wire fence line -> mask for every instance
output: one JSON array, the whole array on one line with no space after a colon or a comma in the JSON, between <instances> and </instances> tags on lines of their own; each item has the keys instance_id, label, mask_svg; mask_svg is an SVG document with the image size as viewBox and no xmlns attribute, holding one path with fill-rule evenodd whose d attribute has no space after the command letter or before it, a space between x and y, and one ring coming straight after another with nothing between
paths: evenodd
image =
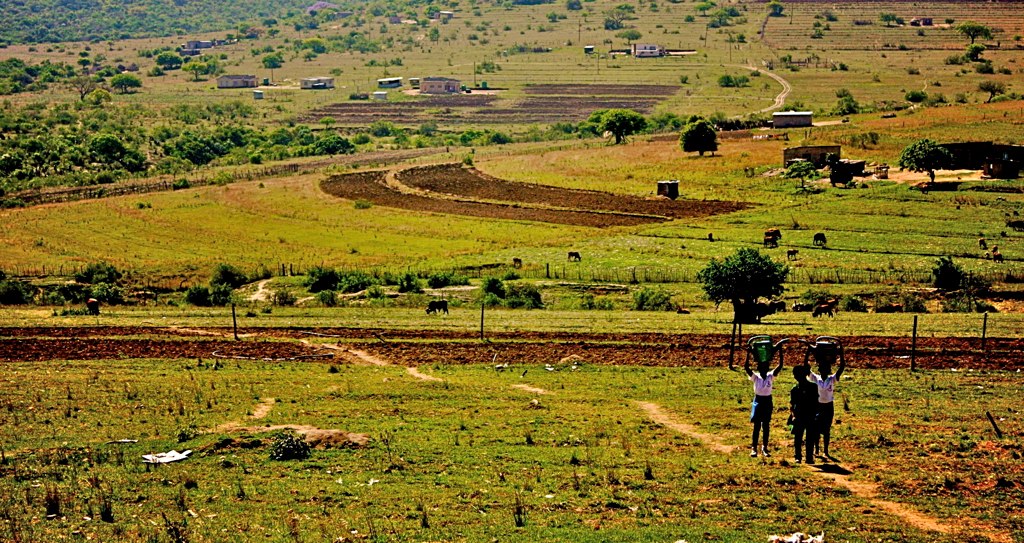
<instances>
[{"instance_id":1,"label":"wire fence line","mask_svg":"<svg viewBox=\"0 0 1024 543\"><path fill-rule=\"evenodd\" d=\"M400 276L411 273L421 278L442 274L460 275L472 279L495 277L519 278L533 280L575 281L593 283L644 284L698 283L697 271L687 268L664 266L625 266L615 267L582 265L576 261L519 267L503 263L494 263L472 266L411 266L333 267L339 274L360 273L379 278ZM930 271L918 270L891 270L879 271L840 269L817 269L800 268L792 270L786 282L790 284L913 285L931 285L935 279ZM36 280L70 278L85 268L85 264L61 264L57 265L25 266L8 266L0 269L6 276ZM258 264L249 270L242 269L254 280L277 276L302 276L322 264L300 263L277 263L273 264ZM992 283L1024 283L1024 271L1007 270L971 274L976 278ZM168 290L182 289L194 283L193 279L184 276L177 278L165 276L159 279L143 279L143 283L164 287ZM147 273L140 270L120 270L128 277L147 278Z\"/></svg>"}]
</instances>

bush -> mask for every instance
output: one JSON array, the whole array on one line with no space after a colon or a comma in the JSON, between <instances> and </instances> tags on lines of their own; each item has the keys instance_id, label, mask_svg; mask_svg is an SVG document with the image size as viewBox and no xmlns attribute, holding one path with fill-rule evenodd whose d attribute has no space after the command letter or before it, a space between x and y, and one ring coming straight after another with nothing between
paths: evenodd
<instances>
[{"instance_id":1,"label":"bush","mask_svg":"<svg viewBox=\"0 0 1024 543\"><path fill-rule=\"evenodd\" d=\"M339 273L337 286L336 290L343 293L352 293L361 291L366 289L373 285L377 284L377 280L368 274L362 272L356 271L354 272Z\"/></svg>"},{"instance_id":2,"label":"bush","mask_svg":"<svg viewBox=\"0 0 1024 543\"><path fill-rule=\"evenodd\" d=\"M191 187L190 183L187 179L183 178L177 180L172 183L172 190L178 190L187 189Z\"/></svg>"},{"instance_id":3,"label":"bush","mask_svg":"<svg viewBox=\"0 0 1024 543\"><path fill-rule=\"evenodd\" d=\"M860 296L854 295L846 295L841 298L839 304L839 310L846 312L867 312L868 308L866 303Z\"/></svg>"},{"instance_id":4,"label":"bush","mask_svg":"<svg viewBox=\"0 0 1024 543\"><path fill-rule=\"evenodd\" d=\"M925 91L917 90L911 90L906 93L905 96L906 101L913 103L919 103L923 102L928 99L928 95Z\"/></svg>"},{"instance_id":5,"label":"bush","mask_svg":"<svg viewBox=\"0 0 1024 543\"><path fill-rule=\"evenodd\" d=\"M122 289L114 284L104 282L93 285L90 291L91 297L103 303L111 305L115 305L124 303L124 293Z\"/></svg>"},{"instance_id":6,"label":"bush","mask_svg":"<svg viewBox=\"0 0 1024 543\"><path fill-rule=\"evenodd\" d=\"M321 266L315 266L307 272L303 283L311 293L317 293L328 290L332 291L337 289L339 281L339 275L333 268Z\"/></svg>"},{"instance_id":7,"label":"bush","mask_svg":"<svg viewBox=\"0 0 1024 543\"><path fill-rule=\"evenodd\" d=\"M287 289L282 287L275 290L272 294L271 300L274 305L281 306L293 306L297 301L297 297Z\"/></svg>"},{"instance_id":8,"label":"bush","mask_svg":"<svg viewBox=\"0 0 1024 543\"><path fill-rule=\"evenodd\" d=\"M462 276L452 272L440 272L430 275L427 279L427 283L430 288L443 288L449 286L469 285L469 281L468 277Z\"/></svg>"},{"instance_id":9,"label":"bush","mask_svg":"<svg viewBox=\"0 0 1024 543\"><path fill-rule=\"evenodd\" d=\"M799 303L807 304L814 306L825 303L829 300L837 298L834 294L826 290L820 289L809 289L800 296Z\"/></svg>"},{"instance_id":10,"label":"bush","mask_svg":"<svg viewBox=\"0 0 1024 543\"><path fill-rule=\"evenodd\" d=\"M206 307L211 305L210 298L210 290L205 286L192 286L187 289L185 295L185 301L190 304L195 306Z\"/></svg>"},{"instance_id":11,"label":"bush","mask_svg":"<svg viewBox=\"0 0 1024 543\"><path fill-rule=\"evenodd\" d=\"M596 297L590 293L585 293L580 297L579 308L583 310L614 310L614 305L610 299L606 297Z\"/></svg>"},{"instance_id":12,"label":"bush","mask_svg":"<svg viewBox=\"0 0 1024 543\"><path fill-rule=\"evenodd\" d=\"M272 460L277 460L281 461L290 460L300 460L308 458L311 454L311 450L308 444L301 438L293 434L288 433L278 434L271 446L269 457Z\"/></svg>"},{"instance_id":13,"label":"bush","mask_svg":"<svg viewBox=\"0 0 1024 543\"><path fill-rule=\"evenodd\" d=\"M963 285L966 276L962 268L952 260L952 257L940 257L933 268L932 273L934 279L933 286L938 289L948 291L959 290Z\"/></svg>"},{"instance_id":14,"label":"bush","mask_svg":"<svg viewBox=\"0 0 1024 543\"><path fill-rule=\"evenodd\" d=\"M520 284L509 284L506 289L506 296L504 301L504 305L509 308L542 309L543 305L540 291L537 287L531 284L520 283Z\"/></svg>"},{"instance_id":15,"label":"bush","mask_svg":"<svg viewBox=\"0 0 1024 543\"><path fill-rule=\"evenodd\" d=\"M32 300L32 289L30 285L22 281L11 279L0 280L0 305L21 305L30 303Z\"/></svg>"},{"instance_id":16,"label":"bush","mask_svg":"<svg viewBox=\"0 0 1024 543\"><path fill-rule=\"evenodd\" d=\"M397 282L398 288L398 292L403 293L419 293L423 292L422 284L416 275L411 272L407 272L400 277Z\"/></svg>"},{"instance_id":17,"label":"bush","mask_svg":"<svg viewBox=\"0 0 1024 543\"><path fill-rule=\"evenodd\" d=\"M917 294L908 292L901 295L902 304L904 313L928 313L925 303L925 299Z\"/></svg>"},{"instance_id":18,"label":"bush","mask_svg":"<svg viewBox=\"0 0 1024 543\"><path fill-rule=\"evenodd\" d=\"M222 263L217 265L210 280L211 287L215 287L223 285L235 289L247 283L249 280L245 273L233 266L225 263Z\"/></svg>"},{"instance_id":19,"label":"bush","mask_svg":"<svg viewBox=\"0 0 1024 543\"><path fill-rule=\"evenodd\" d=\"M633 310L642 311L669 311L675 309L671 301L670 295L662 289L657 289L649 287L644 287L633 293Z\"/></svg>"},{"instance_id":20,"label":"bush","mask_svg":"<svg viewBox=\"0 0 1024 543\"><path fill-rule=\"evenodd\" d=\"M322 305L326 307L333 307L337 306L337 293L333 290L322 290L317 293L317 301Z\"/></svg>"},{"instance_id":21,"label":"bush","mask_svg":"<svg viewBox=\"0 0 1024 543\"><path fill-rule=\"evenodd\" d=\"M494 277L489 277L484 280L481 288L484 295L492 295L500 299L504 299L506 295L506 291L505 286L501 279Z\"/></svg>"},{"instance_id":22,"label":"bush","mask_svg":"<svg viewBox=\"0 0 1024 543\"><path fill-rule=\"evenodd\" d=\"M210 305L223 306L228 305L231 301L232 290L230 286L226 285L213 286L210 292Z\"/></svg>"},{"instance_id":23,"label":"bush","mask_svg":"<svg viewBox=\"0 0 1024 543\"><path fill-rule=\"evenodd\" d=\"M113 265L105 262L89 263L81 272L74 274L75 282L93 284L100 283L116 283L121 279L122 275Z\"/></svg>"}]
</instances>

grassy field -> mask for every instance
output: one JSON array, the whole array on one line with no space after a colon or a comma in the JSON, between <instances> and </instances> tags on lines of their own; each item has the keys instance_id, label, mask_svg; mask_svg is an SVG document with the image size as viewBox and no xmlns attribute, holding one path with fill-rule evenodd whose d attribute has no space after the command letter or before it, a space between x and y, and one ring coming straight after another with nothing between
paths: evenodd
<instances>
[{"instance_id":1,"label":"grassy field","mask_svg":"<svg viewBox=\"0 0 1024 543\"><path fill-rule=\"evenodd\" d=\"M1020 420L1014 406L1020 378L1005 373L900 373L850 370L842 386L832 447L856 484L877 485L876 499L827 482L815 470L791 466L781 414L775 416L775 459L746 459L748 383L723 369L588 367L551 372L532 366L498 374L485 366L419 368L440 382L420 381L400 367L337 366L335 372L326 363L198 362L194 359L6 364L0 430L4 453L0 532L7 541L57 541L69 534L107 541L320 541L482 541L761 541L771 533L826 532L827 541L961 542L966 530L997 526L1020 541L1021 466L1010 453L1020 447ZM367 434L371 441L364 448L316 450L307 461L269 461L272 426L292 424ZM948 534L920 529L889 513L878 499L899 502L954 530ZM692 424L706 436L704 442L652 421L638 402L651 402L676 423ZM150 469L138 455L171 449L195 451L190 460ZM995 439L982 412L1000 416L1005 438ZM104 444L124 437L140 440L132 444ZM229 423L257 428L233 431Z\"/></svg>"}]
</instances>

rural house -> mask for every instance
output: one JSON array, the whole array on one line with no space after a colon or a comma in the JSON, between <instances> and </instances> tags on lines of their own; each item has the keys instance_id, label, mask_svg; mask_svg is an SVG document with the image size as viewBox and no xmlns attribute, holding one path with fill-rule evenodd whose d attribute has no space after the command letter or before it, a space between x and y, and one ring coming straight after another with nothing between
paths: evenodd
<instances>
[{"instance_id":1,"label":"rural house","mask_svg":"<svg viewBox=\"0 0 1024 543\"><path fill-rule=\"evenodd\" d=\"M788 111L786 112L777 112L773 113L773 128L812 127L812 120L813 112L807 111Z\"/></svg>"},{"instance_id":2,"label":"rural house","mask_svg":"<svg viewBox=\"0 0 1024 543\"><path fill-rule=\"evenodd\" d=\"M300 89L312 89L316 90L323 89L331 89L335 87L333 78L329 77L313 77L309 78L304 78L300 80Z\"/></svg>"},{"instance_id":3,"label":"rural house","mask_svg":"<svg viewBox=\"0 0 1024 543\"><path fill-rule=\"evenodd\" d=\"M218 88L248 88L257 86L257 79L255 75L223 75L217 78L217 82Z\"/></svg>"},{"instance_id":4,"label":"rural house","mask_svg":"<svg viewBox=\"0 0 1024 543\"><path fill-rule=\"evenodd\" d=\"M666 55L666 52L665 48L659 45L649 44L632 44L630 49L631 55L637 58L662 57Z\"/></svg>"},{"instance_id":5,"label":"rural house","mask_svg":"<svg viewBox=\"0 0 1024 543\"><path fill-rule=\"evenodd\" d=\"M460 90L460 81L455 79L443 77L426 77L421 79L420 84L420 92L424 94L443 94L458 93Z\"/></svg>"},{"instance_id":6,"label":"rural house","mask_svg":"<svg viewBox=\"0 0 1024 543\"><path fill-rule=\"evenodd\" d=\"M182 49L193 50L212 48L214 47L214 42L209 40L190 40L181 46Z\"/></svg>"},{"instance_id":7,"label":"rural house","mask_svg":"<svg viewBox=\"0 0 1024 543\"><path fill-rule=\"evenodd\" d=\"M998 144L988 141L973 142L943 143L939 145L944 148L953 156L953 162L947 166L951 169L981 169L987 177L1007 179L1017 178L1024 160L1024 146L1002 144Z\"/></svg>"},{"instance_id":8,"label":"rural house","mask_svg":"<svg viewBox=\"0 0 1024 543\"><path fill-rule=\"evenodd\" d=\"M391 77L389 78L382 78L377 80L378 88L398 88L402 87L403 77Z\"/></svg>"}]
</instances>

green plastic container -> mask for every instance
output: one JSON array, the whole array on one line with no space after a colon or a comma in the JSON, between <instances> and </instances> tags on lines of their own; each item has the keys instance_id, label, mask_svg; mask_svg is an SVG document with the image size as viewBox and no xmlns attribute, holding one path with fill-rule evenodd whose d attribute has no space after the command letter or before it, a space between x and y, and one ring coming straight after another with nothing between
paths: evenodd
<instances>
[{"instance_id":1,"label":"green plastic container","mask_svg":"<svg viewBox=\"0 0 1024 543\"><path fill-rule=\"evenodd\" d=\"M763 338L756 338L751 341L750 345L755 361L759 362L768 362L773 358L774 350L770 337L765 337Z\"/></svg>"}]
</instances>

